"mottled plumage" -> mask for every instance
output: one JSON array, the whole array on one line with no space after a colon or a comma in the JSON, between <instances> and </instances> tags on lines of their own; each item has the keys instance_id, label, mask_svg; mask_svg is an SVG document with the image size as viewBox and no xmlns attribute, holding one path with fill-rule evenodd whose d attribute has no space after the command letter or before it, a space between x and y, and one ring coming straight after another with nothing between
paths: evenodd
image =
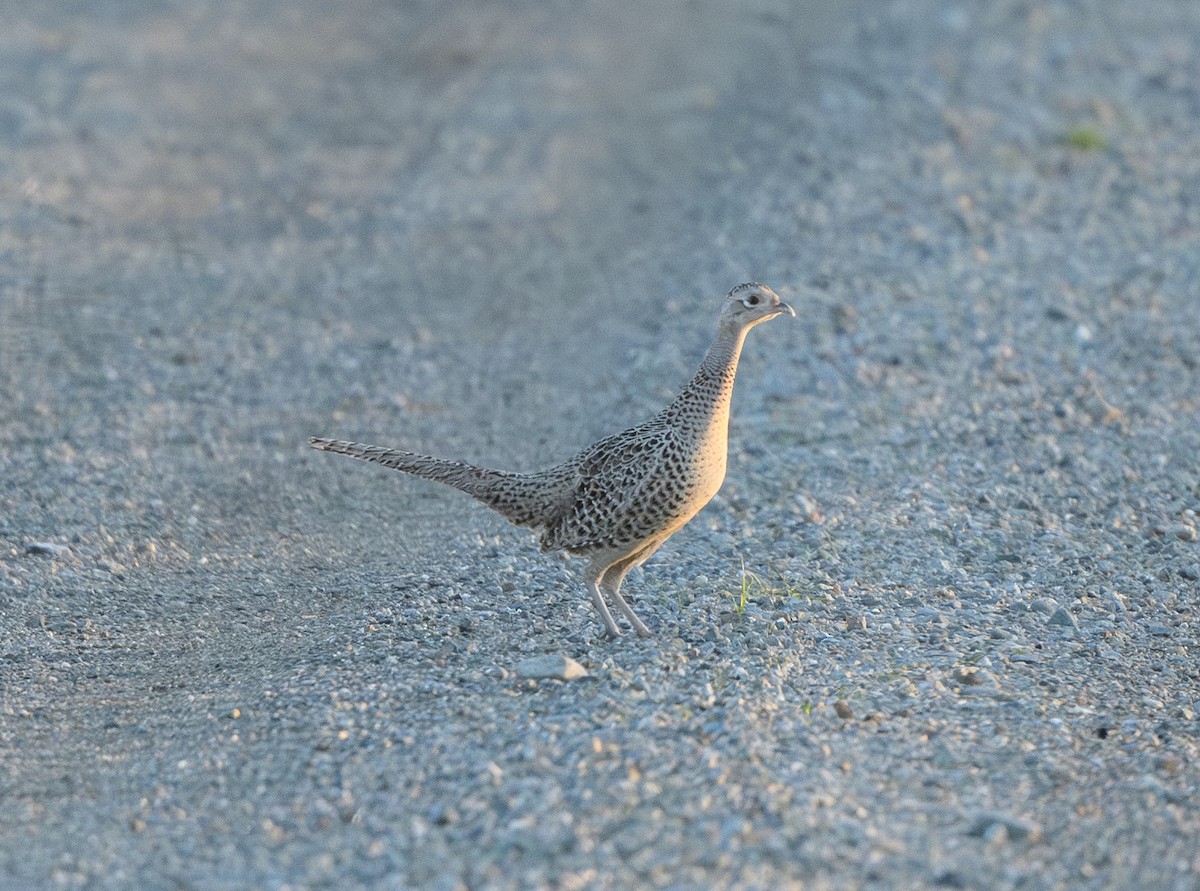
<instances>
[{"instance_id":1,"label":"mottled plumage","mask_svg":"<svg viewBox=\"0 0 1200 891\"><path fill-rule=\"evenodd\" d=\"M601 440L563 464L540 472L518 473L499 471L377 446L315 438L309 441L314 448L348 455L459 488L519 525L540 528L542 550L560 550L590 558L585 580L592 600L612 637L621 633L606 604L606 594L641 636L650 633L618 591L626 573L652 555L666 539L689 521L717 492L725 476L729 408L739 356L747 330L784 312L796 315L769 287L749 282L731 290L719 316L716 336L696 375L675 401L648 422Z\"/></svg>"}]
</instances>

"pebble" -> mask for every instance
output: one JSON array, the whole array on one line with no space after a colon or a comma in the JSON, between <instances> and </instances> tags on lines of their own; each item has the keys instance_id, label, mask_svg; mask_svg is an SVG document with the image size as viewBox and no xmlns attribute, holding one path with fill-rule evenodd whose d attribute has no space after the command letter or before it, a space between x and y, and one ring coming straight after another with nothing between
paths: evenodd
<instances>
[{"instance_id":1,"label":"pebble","mask_svg":"<svg viewBox=\"0 0 1200 891\"><path fill-rule=\"evenodd\" d=\"M999 833L1003 833L1010 839L1017 841L1039 842L1043 836L1042 828L1032 821L1011 815L994 812L981 812L974 817L967 831L968 836L985 838L995 842Z\"/></svg>"},{"instance_id":2,"label":"pebble","mask_svg":"<svg viewBox=\"0 0 1200 891\"><path fill-rule=\"evenodd\" d=\"M1063 607L1059 606L1050 616L1047 622L1048 625L1057 626L1062 626L1074 628L1078 628L1078 621L1073 614Z\"/></svg>"},{"instance_id":3,"label":"pebble","mask_svg":"<svg viewBox=\"0 0 1200 891\"><path fill-rule=\"evenodd\" d=\"M1156 527L1155 531L1161 535L1168 538L1172 538L1183 541L1195 541L1197 538L1197 529L1193 526L1186 524L1170 524Z\"/></svg>"},{"instance_id":4,"label":"pebble","mask_svg":"<svg viewBox=\"0 0 1200 891\"><path fill-rule=\"evenodd\" d=\"M1125 612L1127 609L1123 596L1116 592L1109 591L1103 596L1103 600L1108 607L1114 612Z\"/></svg>"},{"instance_id":5,"label":"pebble","mask_svg":"<svg viewBox=\"0 0 1200 891\"><path fill-rule=\"evenodd\" d=\"M570 657L559 654L546 654L526 658L517 663L515 670L519 677L529 679L549 679L570 680L587 677L589 672L579 663Z\"/></svg>"},{"instance_id":6,"label":"pebble","mask_svg":"<svg viewBox=\"0 0 1200 891\"><path fill-rule=\"evenodd\" d=\"M999 684L994 674L987 669L974 666L957 666L953 673L953 679L961 685L971 687L985 687L998 688Z\"/></svg>"},{"instance_id":7,"label":"pebble","mask_svg":"<svg viewBox=\"0 0 1200 891\"><path fill-rule=\"evenodd\" d=\"M68 552L67 546L51 542L35 541L25 543L25 552L32 555L55 556L60 556Z\"/></svg>"},{"instance_id":8,"label":"pebble","mask_svg":"<svg viewBox=\"0 0 1200 891\"><path fill-rule=\"evenodd\" d=\"M948 620L941 612L932 607L922 606L916 610L916 618L932 625L943 627L948 626Z\"/></svg>"}]
</instances>

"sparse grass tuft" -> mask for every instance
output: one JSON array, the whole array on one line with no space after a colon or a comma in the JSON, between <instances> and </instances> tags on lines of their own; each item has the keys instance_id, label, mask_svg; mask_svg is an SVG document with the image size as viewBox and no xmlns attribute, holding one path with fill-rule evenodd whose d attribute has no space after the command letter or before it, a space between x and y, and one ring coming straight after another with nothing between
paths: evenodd
<instances>
[{"instance_id":1,"label":"sparse grass tuft","mask_svg":"<svg viewBox=\"0 0 1200 891\"><path fill-rule=\"evenodd\" d=\"M734 611L739 616L743 615L747 605L752 601L766 601L775 602L798 596L805 596L805 592L792 582L781 575L773 581L745 567L744 558L741 562L741 573L738 589L731 593Z\"/></svg>"},{"instance_id":2,"label":"sparse grass tuft","mask_svg":"<svg viewBox=\"0 0 1200 891\"><path fill-rule=\"evenodd\" d=\"M1065 133L1064 141L1070 147L1077 150L1086 152L1103 151L1108 148L1108 143L1103 134L1096 128L1084 125L1080 125L1072 128Z\"/></svg>"}]
</instances>

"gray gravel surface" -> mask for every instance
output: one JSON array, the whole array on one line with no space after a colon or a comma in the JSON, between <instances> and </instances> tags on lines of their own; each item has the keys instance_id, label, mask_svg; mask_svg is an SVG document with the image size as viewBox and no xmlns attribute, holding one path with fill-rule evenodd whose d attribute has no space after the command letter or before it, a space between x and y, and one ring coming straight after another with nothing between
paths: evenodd
<instances>
[{"instance_id":1,"label":"gray gravel surface","mask_svg":"<svg viewBox=\"0 0 1200 891\"><path fill-rule=\"evenodd\" d=\"M1194 888L1200 887L1200 540L1200 4L1193 2L684 2L328 3L218 0L158 5L6 3L0 42L0 884L6 888ZM727 484L714 503L625 586L657 637L604 641L576 568L455 491L308 451L308 434L368 439L519 470L543 466L658 409L686 380L708 341L720 294L749 277L771 283L801 314L753 332L738 379Z\"/></svg>"}]
</instances>

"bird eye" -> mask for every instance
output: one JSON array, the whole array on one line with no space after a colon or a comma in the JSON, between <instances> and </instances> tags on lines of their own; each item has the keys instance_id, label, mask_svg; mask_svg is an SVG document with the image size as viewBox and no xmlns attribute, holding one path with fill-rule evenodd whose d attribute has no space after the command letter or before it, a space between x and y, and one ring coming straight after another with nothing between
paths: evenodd
<instances>
[{"instance_id":1,"label":"bird eye","mask_svg":"<svg viewBox=\"0 0 1200 891\"><path fill-rule=\"evenodd\" d=\"M748 307L753 307L759 304L761 297L757 294L753 293L743 298L742 303Z\"/></svg>"}]
</instances>

